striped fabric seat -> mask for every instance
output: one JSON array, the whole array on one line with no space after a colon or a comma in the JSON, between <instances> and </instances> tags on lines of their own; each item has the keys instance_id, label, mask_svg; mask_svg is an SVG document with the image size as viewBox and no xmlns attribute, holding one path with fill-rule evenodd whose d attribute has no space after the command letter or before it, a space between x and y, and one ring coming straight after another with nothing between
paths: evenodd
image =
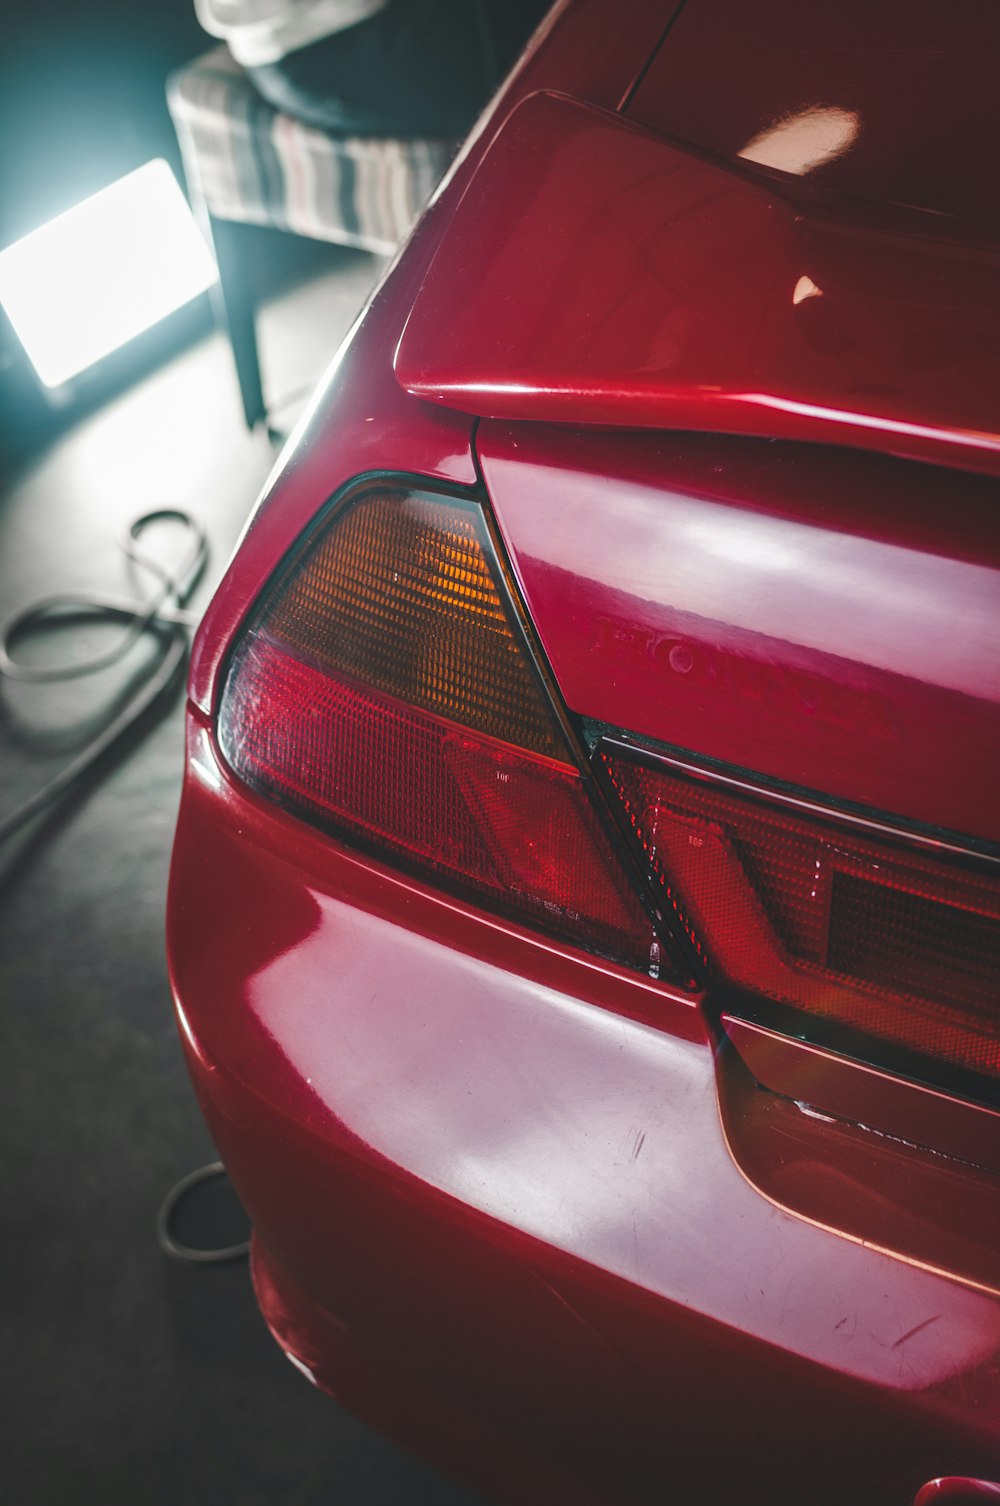
<instances>
[{"instance_id":1,"label":"striped fabric seat","mask_svg":"<svg viewBox=\"0 0 1000 1506\"><path fill-rule=\"evenodd\" d=\"M271 108L258 94L225 47L221 45L175 73L169 80L167 95L192 193L200 196L211 214L218 219L278 227L312 238L390 255L408 232L455 153L455 142L329 136Z\"/></svg>"}]
</instances>

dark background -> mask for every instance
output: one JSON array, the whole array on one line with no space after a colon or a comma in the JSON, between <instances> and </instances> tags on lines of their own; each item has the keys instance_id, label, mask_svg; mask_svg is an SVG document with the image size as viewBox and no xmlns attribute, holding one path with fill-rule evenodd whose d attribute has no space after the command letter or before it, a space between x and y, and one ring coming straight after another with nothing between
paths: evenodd
<instances>
[{"instance_id":1,"label":"dark background","mask_svg":"<svg viewBox=\"0 0 1000 1506\"><path fill-rule=\"evenodd\" d=\"M467 1506L469 1495L382 1441L310 1387L279 1353L256 1311L246 1263L200 1271L169 1264L153 1238L157 1206L172 1182L215 1155L192 1096L173 1025L164 955L163 915L182 764L183 696L174 700L89 786L0 849L0 1488L15 1506L161 1506L280 1502L284 1506ZM42 391L9 328L0 321L0 621L45 593L69 589L127 593L131 584L115 542L136 514L169 502L200 516L210 537L213 563L192 605L202 610L275 456L266 438L243 427L230 357L203 299L104 364L61 405ZM163 94L167 72L211 45L194 18L191 0L7 0L0 13L0 245L7 244L153 157L180 161ZM377 269L370 258L261 230L246 242L274 284L287 283L267 354L278 386L314 379L353 317ZM30 795L90 738L156 650L148 643L118 669L64 686L0 685L0 818ZM299 275L318 254L330 269L319 295ZM107 646L110 630L92 625L70 652ZM233 1237L203 1206L199 1233ZM69 645L38 644L30 652L63 656Z\"/></svg>"},{"instance_id":2,"label":"dark background","mask_svg":"<svg viewBox=\"0 0 1000 1506\"><path fill-rule=\"evenodd\" d=\"M191 0L23 0L7 0L0 10L0 247L4 247L151 159L165 156L183 184L178 148L165 102L164 83L167 73L211 45L195 18ZM66 402L44 392L0 309L0 465L40 447L87 410L211 327L208 300L204 298L82 381Z\"/></svg>"}]
</instances>

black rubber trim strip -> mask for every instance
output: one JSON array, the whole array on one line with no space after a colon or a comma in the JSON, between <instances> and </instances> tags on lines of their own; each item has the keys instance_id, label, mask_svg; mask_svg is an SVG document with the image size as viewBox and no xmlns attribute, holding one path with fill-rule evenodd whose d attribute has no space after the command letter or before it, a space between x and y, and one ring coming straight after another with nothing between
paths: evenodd
<instances>
[{"instance_id":1,"label":"black rubber trim strip","mask_svg":"<svg viewBox=\"0 0 1000 1506\"><path fill-rule=\"evenodd\" d=\"M680 18L685 8L686 0L679 0L677 7L667 23L656 44L617 106L618 113L624 113L627 109L661 51L670 33Z\"/></svg>"},{"instance_id":2,"label":"black rubber trim strip","mask_svg":"<svg viewBox=\"0 0 1000 1506\"><path fill-rule=\"evenodd\" d=\"M980 870L994 875L1000 865L1000 844L846 800L834 798L804 786L800 786L673 745L633 733L595 719L577 717L581 735L592 757L601 741L616 745L630 756L663 766L668 764L677 771L708 782L726 784L735 791L772 804L796 807L806 814L837 821L846 819L857 828L964 859L979 860Z\"/></svg>"}]
</instances>

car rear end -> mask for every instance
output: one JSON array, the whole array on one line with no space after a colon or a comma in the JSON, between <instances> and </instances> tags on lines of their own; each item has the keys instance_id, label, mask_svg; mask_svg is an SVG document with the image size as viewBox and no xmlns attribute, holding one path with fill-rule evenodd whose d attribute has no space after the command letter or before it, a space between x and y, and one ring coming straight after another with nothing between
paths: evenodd
<instances>
[{"instance_id":1,"label":"car rear end","mask_svg":"<svg viewBox=\"0 0 1000 1506\"><path fill-rule=\"evenodd\" d=\"M653 295L629 311L626 252L647 266L655 228L629 243L639 212L591 218L590 247L601 244L617 301L559 261L560 226L584 205L586 181L664 150L658 133L623 119L670 20L662 6L638 5L627 29L593 0L551 18L351 337L266 493L198 636L192 674L186 776L171 879L170 956L181 1034L203 1111L255 1227L254 1277L264 1316L289 1356L344 1404L501 1499L534 1502L718 1501L909 1504L935 1478L1000 1479L1000 864L995 754L1000 713L1000 547L992 450L932 416L938 389L909 390L910 414L870 401L866 440L837 433L821 370L795 359L799 414L747 402L642 374L643 307L651 330L647 364L679 370L705 298L695 285L664 346ZM717 188L682 159L650 158L688 204ZM575 306L590 368L557 372ZM555 293L530 319L510 313L519 280L527 300L548 275ZM492 204L490 254L470 260ZM479 310L459 296L463 275L484 292ZM535 151L540 180L517 218ZM967 296L989 302L980 264Z\"/></svg>"}]
</instances>

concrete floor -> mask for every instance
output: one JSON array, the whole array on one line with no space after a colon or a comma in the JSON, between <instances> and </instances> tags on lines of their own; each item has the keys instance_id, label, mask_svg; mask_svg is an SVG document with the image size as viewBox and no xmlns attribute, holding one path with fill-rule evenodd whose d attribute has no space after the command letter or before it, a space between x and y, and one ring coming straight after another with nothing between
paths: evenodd
<instances>
[{"instance_id":1,"label":"concrete floor","mask_svg":"<svg viewBox=\"0 0 1000 1506\"><path fill-rule=\"evenodd\" d=\"M172 1024L163 955L163 914L169 853L181 774L181 698L95 785L0 851L0 1054L4 1104L0 1127L0 1352L3 1356L3 1494L17 1506L188 1503L474 1506L472 1496L382 1441L310 1387L274 1347L255 1309L246 1264L207 1270L177 1267L162 1258L152 1235L157 1206L173 1181L215 1155L189 1089ZM0 618L54 589L127 590L129 578L115 542L136 514L167 502L189 509L205 521L212 545L211 570L193 605L203 608L274 456L266 440L243 430L227 347L214 336L83 422L21 468L0 493ZM14 807L91 734L148 650L139 650L133 666L65 687L0 686L0 815ZM291 392L320 372L365 294L375 270L369 258L344 253L332 273L285 297L265 313L263 343L271 392ZM102 644L106 630L91 628L85 646Z\"/></svg>"}]
</instances>

